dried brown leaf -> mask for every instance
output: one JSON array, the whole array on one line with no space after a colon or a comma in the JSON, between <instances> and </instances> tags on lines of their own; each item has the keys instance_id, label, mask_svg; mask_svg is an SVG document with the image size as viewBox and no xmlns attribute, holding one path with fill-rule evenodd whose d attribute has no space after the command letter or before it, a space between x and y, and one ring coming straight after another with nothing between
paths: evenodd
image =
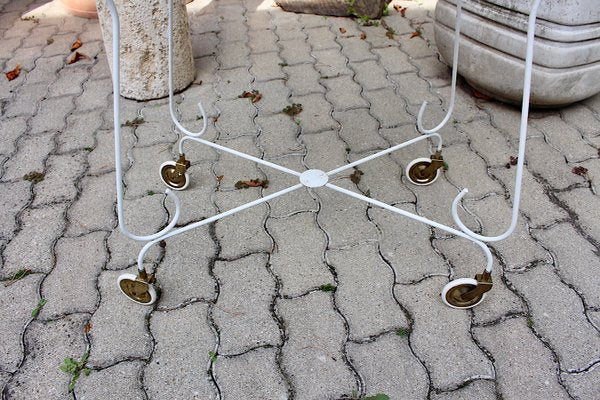
<instances>
[{"instance_id":1,"label":"dried brown leaf","mask_svg":"<svg viewBox=\"0 0 600 400\"><path fill-rule=\"evenodd\" d=\"M419 31L414 31L413 33L412 31L410 38L419 37L421 36L421 32Z\"/></svg>"},{"instance_id":2,"label":"dried brown leaf","mask_svg":"<svg viewBox=\"0 0 600 400\"><path fill-rule=\"evenodd\" d=\"M73 51L81 47L82 45L82 43L80 39L78 38L71 46L70 50Z\"/></svg>"},{"instance_id":3,"label":"dried brown leaf","mask_svg":"<svg viewBox=\"0 0 600 400\"><path fill-rule=\"evenodd\" d=\"M349 177L352 182L357 185L360 183L362 175L365 174L360 170L356 169Z\"/></svg>"},{"instance_id":4,"label":"dried brown leaf","mask_svg":"<svg viewBox=\"0 0 600 400\"><path fill-rule=\"evenodd\" d=\"M262 94L259 93L257 94L253 97L251 101L252 103L256 103L262 99Z\"/></svg>"},{"instance_id":5,"label":"dried brown leaf","mask_svg":"<svg viewBox=\"0 0 600 400\"><path fill-rule=\"evenodd\" d=\"M250 179L252 180L240 181L236 182L235 187L237 189L245 189L253 187L260 187L267 188L269 183L268 179L263 180L259 179Z\"/></svg>"},{"instance_id":6,"label":"dried brown leaf","mask_svg":"<svg viewBox=\"0 0 600 400\"><path fill-rule=\"evenodd\" d=\"M347 32L347 30L345 28L341 27L340 26L339 31L343 34Z\"/></svg>"},{"instance_id":7,"label":"dried brown leaf","mask_svg":"<svg viewBox=\"0 0 600 400\"><path fill-rule=\"evenodd\" d=\"M17 78L19 75L21 71L21 69L20 64L17 64L13 70L6 72L5 73L6 76L9 82Z\"/></svg>"},{"instance_id":8,"label":"dried brown leaf","mask_svg":"<svg viewBox=\"0 0 600 400\"><path fill-rule=\"evenodd\" d=\"M86 334L90 332L88 331L90 331L92 327L92 323L90 322L91 323L87 323L84 328L83 331Z\"/></svg>"},{"instance_id":9,"label":"dried brown leaf","mask_svg":"<svg viewBox=\"0 0 600 400\"><path fill-rule=\"evenodd\" d=\"M494 99L492 97L478 91L479 90L473 89L473 95L475 98L487 101Z\"/></svg>"},{"instance_id":10,"label":"dried brown leaf","mask_svg":"<svg viewBox=\"0 0 600 400\"><path fill-rule=\"evenodd\" d=\"M72 64L81 60L91 59L86 55L82 53L76 51L76 52L72 54L69 58L67 62L67 64Z\"/></svg>"},{"instance_id":11,"label":"dried brown leaf","mask_svg":"<svg viewBox=\"0 0 600 400\"><path fill-rule=\"evenodd\" d=\"M217 182L221 182L223 180L224 176L225 175L220 175L216 177Z\"/></svg>"},{"instance_id":12,"label":"dried brown leaf","mask_svg":"<svg viewBox=\"0 0 600 400\"><path fill-rule=\"evenodd\" d=\"M577 166L572 169L572 173L583 177L587 177L586 176L588 172L588 169L582 166Z\"/></svg>"},{"instance_id":13,"label":"dried brown leaf","mask_svg":"<svg viewBox=\"0 0 600 400\"><path fill-rule=\"evenodd\" d=\"M367 37L365 33L363 33L365 32L361 33L360 38L361 40L365 40L366 38Z\"/></svg>"}]
</instances>

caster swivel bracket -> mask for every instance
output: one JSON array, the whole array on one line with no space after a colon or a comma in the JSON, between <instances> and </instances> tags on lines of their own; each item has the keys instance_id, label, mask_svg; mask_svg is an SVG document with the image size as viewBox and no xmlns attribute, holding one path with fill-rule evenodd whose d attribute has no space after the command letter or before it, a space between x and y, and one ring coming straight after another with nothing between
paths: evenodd
<instances>
[{"instance_id":1,"label":"caster swivel bracket","mask_svg":"<svg viewBox=\"0 0 600 400\"><path fill-rule=\"evenodd\" d=\"M493 285L491 276L491 272L485 271L481 274L476 274L475 279L477 281L477 285L471 290L461 295L461 299L466 301L470 301L477 297L481 296L485 293L491 290Z\"/></svg>"}]
</instances>

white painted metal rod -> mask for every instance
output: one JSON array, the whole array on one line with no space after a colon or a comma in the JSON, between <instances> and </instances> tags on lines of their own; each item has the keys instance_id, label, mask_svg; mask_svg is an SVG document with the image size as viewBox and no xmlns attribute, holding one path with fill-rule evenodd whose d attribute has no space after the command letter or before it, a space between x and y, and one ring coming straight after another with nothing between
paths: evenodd
<instances>
[{"instance_id":1,"label":"white painted metal rod","mask_svg":"<svg viewBox=\"0 0 600 400\"><path fill-rule=\"evenodd\" d=\"M529 105L531 89L531 84L533 57L533 49L535 34L536 17L539 5L541 0L535 0L533 7L529 16L528 25L527 45L523 91L522 109L520 125L519 146L516 176L515 181L515 192L513 202L511 222L510 226L503 234L496 236L485 236L477 234L472 231L463 224L458 214L458 204L468 191L468 189L464 189L457 195L452 204L452 215L455 222L465 233L474 238L483 241L497 241L505 239L513 232L516 227L519 213L519 207L521 194L526 142L527 136Z\"/></svg>"},{"instance_id":2,"label":"white painted metal rod","mask_svg":"<svg viewBox=\"0 0 600 400\"><path fill-rule=\"evenodd\" d=\"M208 122L206 114L200 102L198 106L202 116L203 124L202 130L198 132L193 132L186 129L179 121L176 115L174 108L173 91L174 91L173 76L173 23L172 19L173 9L173 0L168 0L168 30L167 34L168 38L168 78L169 100L169 109L172 121L177 127L181 131L187 135L197 137L201 136L206 130Z\"/></svg>"},{"instance_id":3,"label":"white painted metal rod","mask_svg":"<svg viewBox=\"0 0 600 400\"><path fill-rule=\"evenodd\" d=\"M454 50L453 48L452 77L451 96L448 110L445 117L440 124L431 129L424 129L422 122L423 116L427 106L427 101L423 102L418 114L417 121L417 126L419 131L424 134L434 133L440 130L450 119L454 109L456 93L457 76L460 41L460 35L462 15L462 0L457 0L456 3L457 9L455 21Z\"/></svg>"},{"instance_id":4,"label":"white painted metal rod","mask_svg":"<svg viewBox=\"0 0 600 400\"><path fill-rule=\"evenodd\" d=\"M352 168L356 166L379 157L390 153L402 148L431 137L436 137L438 140L438 144L437 149L441 151L442 143L442 139L440 135L436 133L431 134L423 135L410 140L391 147L376 153L340 167L325 173L329 176L333 175L338 173Z\"/></svg>"},{"instance_id":5,"label":"white painted metal rod","mask_svg":"<svg viewBox=\"0 0 600 400\"><path fill-rule=\"evenodd\" d=\"M191 140L196 142L201 143L214 148L240 157L269 167L299 177L301 174L298 172L287 168L253 156L251 156L233 149L220 145L214 143L206 140L194 137L187 136L180 139L179 150L183 155L183 147L182 143L187 140Z\"/></svg>"},{"instance_id":6,"label":"white painted metal rod","mask_svg":"<svg viewBox=\"0 0 600 400\"><path fill-rule=\"evenodd\" d=\"M144 241L153 240L162 236L169 231L175 226L180 215L181 204L176 195L170 189L165 192L170 199L174 202L176 211L172 221L163 230L151 235L142 236L133 234L128 231L124 221L123 200L123 190L121 160L121 136L120 113L120 25L117 11L113 0L107 0L107 5L111 15L113 39L112 40L113 64L113 101L114 123L115 157L115 168L117 199L117 211L119 227L122 233L127 237L134 240Z\"/></svg>"},{"instance_id":7,"label":"white painted metal rod","mask_svg":"<svg viewBox=\"0 0 600 400\"><path fill-rule=\"evenodd\" d=\"M371 198L335 185L328 183L325 186L352 197L366 202L393 212L431 226L445 231L452 234L466 239L478 245L482 249L485 254L487 263L486 264L486 271L492 272L493 262L492 254L487 246L483 242L479 241L460 231L420 216Z\"/></svg>"},{"instance_id":8,"label":"white painted metal rod","mask_svg":"<svg viewBox=\"0 0 600 400\"><path fill-rule=\"evenodd\" d=\"M138 271L144 271L143 263L143 259L146 253L152 246L160 241L185 232L190 230L216 221L223 218L252 207L271 200L275 198L299 189L305 185L300 184L295 185L242 205L221 213L208 218L171 231L159 238L153 240L145 244L145 245L141 250L138 256Z\"/></svg>"}]
</instances>

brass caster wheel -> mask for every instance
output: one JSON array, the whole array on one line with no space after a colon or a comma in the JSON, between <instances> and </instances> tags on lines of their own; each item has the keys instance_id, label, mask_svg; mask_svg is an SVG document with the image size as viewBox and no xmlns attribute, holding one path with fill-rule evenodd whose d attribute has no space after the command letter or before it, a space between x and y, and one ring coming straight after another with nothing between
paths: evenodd
<instances>
[{"instance_id":1,"label":"brass caster wheel","mask_svg":"<svg viewBox=\"0 0 600 400\"><path fill-rule=\"evenodd\" d=\"M431 158L418 158L410 162L406 168L405 173L408 179L412 184L422 186L429 185L436 181L440 174L440 169L438 168L432 171L431 168L428 169L432 163Z\"/></svg>"},{"instance_id":2,"label":"brass caster wheel","mask_svg":"<svg viewBox=\"0 0 600 400\"><path fill-rule=\"evenodd\" d=\"M119 276L118 281L118 285L122 293L135 303L143 305L151 305L157 300L157 293L153 284L142 279L134 274L127 273Z\"/></svg>"},{"instance_id":3,"label":"brass caster wheel","mask_svg":"<svg viewBox=\"0 0 600 400\"><path fill-rule=\"evenodd\" d=\"M161 164L160 169L160 177L164 184L171 189L180 191L185 189L189 184L190 179L187 172L182 172L176 162L168 161ZM182 169L185 171L185 168Z\"/></svg>"},{"instance_id":4,"label":"brass caster wheel","mask_svg":"<svg viewBox=\"0 0 600 400\"><path fill-rule=\"evenodd\" d=\"M470 292L476 289L478 285L478 280L471 278L459 278L451 281L444 286L441 296L444 303L450 307L457 309L468 309L478 305L486 298L486 292L478 293L470 299L463 297L465 293Z\"/></svg>"}]
</instances>

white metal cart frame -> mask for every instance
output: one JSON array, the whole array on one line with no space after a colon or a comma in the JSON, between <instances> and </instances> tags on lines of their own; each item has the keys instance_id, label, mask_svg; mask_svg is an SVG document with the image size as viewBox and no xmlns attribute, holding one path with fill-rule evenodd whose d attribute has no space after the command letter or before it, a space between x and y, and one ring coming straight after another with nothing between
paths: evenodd
<instances>
[{"instance_id":1,"label":"white metal cart frame","mask_svg":"<svg viewBox=\"0 0 600 400\"><path fill-rule=\"evenodd\" d=\"M462 0L457 0L457 5L452 72L451 98L446 116L437 127L430 129L423 128L422 119L428 103L423 103L418 114L417 126L422 135L407 141L327 172L315 169L308 170L301 173L200 138L207 128L207 118L202 105L198 104L203 120L203 129L198 132L190 132L177 120L173 103L173 75L172 0L168 0L168 66L169 106L171 118L178 130L186 135L179 141L179 159L175 162L166 162L161 165L161 178L166 185L175 190L184 190L190 181L186 171L190 164L185 158L183 145L187 141L193 141L213 148L295 176L299 179L300 183L200 221L175 229L181 210L181 201L171 189L166 190L166 196L175 203L175 214L169 224L162 230L152 235L140 236L130 232L124 223L122 170L121 165L120 84L120 30L118 13L113 0L106 0L112 19L113 85L115 152L118 224L121 232L130 239L147 242L139 253L137 260L138 274L123 274L118 279L119 288L131 300L140 304L151 305L157 300L157 294L154 286L155 280L153 274L148 274L143 265L144 256L151 247L160 241L210 223L304 187L325 187L439 229L472 242L480 247L486 258L485 270L474 278L461 278L450 281L443 289L441 295L443 302L453 308L465 309L473 307L481 303L492 286L491 274L493 265L493 257L485 241L498 241L506 238L515 230L519 212L529 108L536 15L541 0L535 0L529 17L518 156L511 224L503 234L492 237L480 235L467 228L460 219L457 210L459 203L469 190L464 189L454 198L451 211L453 218L460 230L450 227L360 194L329 183L331 176L423 140L434 138L437 142L437 151L429 158L418 158L408 165L405 172L409 181L417 185L427 185L435 181L439 175L442 164L442 138L437 132L450 120L454 107L456 91Z\"/></svg>"}]
</instances>

